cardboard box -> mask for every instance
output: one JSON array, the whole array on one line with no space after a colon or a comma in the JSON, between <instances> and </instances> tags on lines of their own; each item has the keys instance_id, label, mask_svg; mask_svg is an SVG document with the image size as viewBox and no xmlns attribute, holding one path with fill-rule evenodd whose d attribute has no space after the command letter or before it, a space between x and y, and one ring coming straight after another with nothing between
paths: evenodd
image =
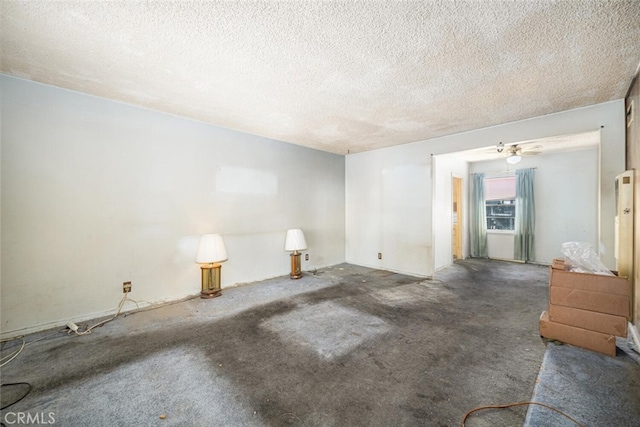
<instances>
[{"instance_id":1,"label":"cardboard box","mask_svg":"<svg viewBox=\"0 0 640 427\"><path fill-rule=\"evenodd\" d=\"M553 304L620 316L629 319L631 311L631 303L630 298L631 290L629 282L626 277L581 273L566 271L550 268L550 302Z\"/></svg>"},{"instance_id":2,"label":"cardboard box","mask_svg":"<svg viewBox=\"0 0 640 427\"><path fill-rule=\"evenodd\" d=\"M549 304L548 311L548 315L549 321L577 327L589 330L622 337L627 337L627 320L625 317L568 307Z\"/></svg>"},{"instance_id":3,"label":"cardboard box","mask_svg":"<svg viewBox=\"0 0 640 427\"><path fill-rule=\"evenodd\" d=\"M629 297L631 289L628 279L624 277L604 275L566 271L550 268L550 285L587 291L619 295Z\"/></svg>"},{"instance_id":4,"label":"cardboard box","mask_svg":"<svg viewBox=\"0 0 640 427\"><path fill-rule=\"evenodd\" d=\"M579 289L552 286L550 289L550 302L551 304L609 314L629 318L630 314L630 299L625 296L596 292L592 292Z\"/></svg>"},{"instance_id":5,"label":"cardboard box","mask_svg":"<svg viewBox=\"0 0 640 427\"><path fill-rule=\"evenodd\" d=\"M555 258L557 259L553 259L552 266L553 269L563 270L567 270L568 268L568 264L564 261L566 260L559 258Z\"/></svg>"},{"instance_id":6,"label":"cardboard box","mask_svg":"<svg viewBox=\"0 0 640 427\"><path fill-rule=\"evenodd\" d=\"M550 321L546 310L541 315L539 325L540 335L549 339L554 339L562 342L568 344L594 351L607 355L616 357L616 343L615 336L562 324Z\"/></svg>"}]
</instances>

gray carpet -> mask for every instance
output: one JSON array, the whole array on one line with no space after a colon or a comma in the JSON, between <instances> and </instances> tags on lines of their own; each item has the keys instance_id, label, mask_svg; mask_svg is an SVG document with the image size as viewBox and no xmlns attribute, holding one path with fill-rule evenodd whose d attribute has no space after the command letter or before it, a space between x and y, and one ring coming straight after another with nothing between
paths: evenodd
<instances>
[{"instance_id":1,"label":"gray carpet","mask_svg":"<svg viewBox=\"0 0 640 427\"><path fill-rule=\"evenodd\" d=\"M431 280L344 264L307 274L296 282L283 277L223 290L223 297L211 300L194 299L149 311L122 316L86 336L77 337L51 331L27 337L27 341L47 337L26 347L21 355L2 369L2 383L29 382L33 390L21 401L2 412L52 413L59 426L269 426L273 425L348 426L408 425L457 426L466 412L476 406L530 400L545 350L538 333L538 317L547 304L547 267L481 260L465 260L441 271ZM526 408L488 412L471 415L467 426L515 426L524 423ZM3 345L3 357L14 349L15 342ZM11 399L3 388L3 404Z\"/></svg>"},{"instance_id":2,"label":"gray carpet","mask_svg":"<svg viewBox=\"0 0 640 427\"><path fill-rule=\"evenodd\" d=\"M538 378L532 400L550 405L564 412L585 426L611 426L640 427L640 355L629 348L627 339L617 338L617 354L615 358L567 345L557 345L549 342ZM575 423L550 410L536 405L530 407L525 422L525 427L542 427L546 426L563 427L575 427Z\"/></svg>"}]
</instances>

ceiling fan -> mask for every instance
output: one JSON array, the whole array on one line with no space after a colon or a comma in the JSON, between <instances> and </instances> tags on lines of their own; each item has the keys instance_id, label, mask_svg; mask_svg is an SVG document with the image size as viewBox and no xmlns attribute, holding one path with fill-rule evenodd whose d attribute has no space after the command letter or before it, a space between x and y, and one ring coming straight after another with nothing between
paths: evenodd
<instances>
[{"instance_id":1,"label":"ceiling fan","mask_svg":"<svg viewBox=\"0 0 640 427\"><path fill-rule=\"evenodd\" d=\"M497 146L498 153L503 153L504 151L507 155L506 159L507 163L512 164L518 164L521 160L522 156L536 155L542 153L538 151L532 151L542 146L538 145L524 149L516 144L505 146L501 141Z\"/></svg>"}]
</instances>

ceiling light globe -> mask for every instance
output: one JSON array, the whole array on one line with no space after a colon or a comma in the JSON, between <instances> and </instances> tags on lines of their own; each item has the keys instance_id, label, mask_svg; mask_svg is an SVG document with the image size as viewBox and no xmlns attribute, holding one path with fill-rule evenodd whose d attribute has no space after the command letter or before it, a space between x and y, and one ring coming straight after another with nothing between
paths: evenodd
<instances>
[{"instance_id":1,"label":"ceiling light globe","mask_svg":"<svg viewBox=\"0 0 640 427\"><path fill-rule=\"evenodd\" d=\"M512 155L508 157L507 157L506 161L510 164L516 164L520 162L521 160L521 156L517 155Z\"/></svg>"}]
</instances>

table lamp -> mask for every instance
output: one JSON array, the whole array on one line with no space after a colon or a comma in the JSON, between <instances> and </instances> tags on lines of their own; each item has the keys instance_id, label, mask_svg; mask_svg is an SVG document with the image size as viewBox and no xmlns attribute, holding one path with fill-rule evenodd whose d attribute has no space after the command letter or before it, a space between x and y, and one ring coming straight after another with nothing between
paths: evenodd
<instances>
[{"instance_id":1,"label":"table lamp","mask_svg":"<svg viewBox=\"0 0 640 427\"><path fill-rule=\"evenodd\" d=\"M195 262L201 264L202 287L201 298L214 298L221 295L221 262L227 261L228 257L222 236L218 234L209 234L201 236L198 251Z\"/></svg>"},{"instance_id":2,"label":"table lamp","mask_svg":"<svg viewBox=\"0 0 640 427\"><path fill-rule=\"evenodd\" d=\"M298 251L307 249L307 245L302 229L289 229L287 232L285 242L285 251L293 251L290 256L291 258L291 268L290 279L297 279L302 278L300 252Z\"/></svg>"}]
</instances>

